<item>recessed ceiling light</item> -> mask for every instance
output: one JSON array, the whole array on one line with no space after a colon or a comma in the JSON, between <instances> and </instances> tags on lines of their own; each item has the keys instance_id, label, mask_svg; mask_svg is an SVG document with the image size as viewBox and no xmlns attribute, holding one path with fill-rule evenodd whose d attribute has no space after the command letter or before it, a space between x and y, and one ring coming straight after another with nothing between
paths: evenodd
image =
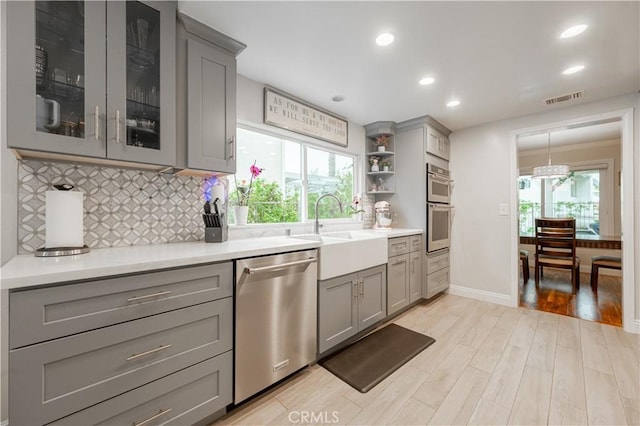
<instances>
[{"instance_id":1,"label":"recessed ceiling light","mask_svg":"<svg viewBox=\"0 0 640 426\"><path fill-rule=\"evenodd\" d=\"M345 100L345 97L341 95L337 95L332 98L332 100L335 102L341 102Z\"/></svg>"},{"instance_id":2,"label":"recessed ceiling light","mask_svg":"<svg viewBox=\"0 0 640 426\"><path fill-rule=\"evenodd\" d=\"M449 107L455 107L461 104L459 100L453 100L445 104Z\"/></svg>"},{"instance_id":3,"label":"recessed ceiling light","mask_svg":"<svg viewBox=\"0 0 640 426\"><path fill-rule=\"evenodd\" d=\"M419 82L420 85L429 85L433 83L434 83L435 79L432 77L425 77L419 80Z\"/></svg>"},{"instance_id":4,"label":"recessed ceiling light","mask_svg":"<svg viewBox=\"0 0 640 426\"><path fill-rule=\"evenodd\" d=\"M577 66L573 66L567 69L562 72L564 75L568 75L576 73L581 71L586 67L583 65L575 65Z\"/></svg>"},{"instance_id":5,"label":"recessed ceiling light","mask_svg":"<svg viewBox=\"0 0 640 426\"><path fill-rule=\"evenodd\" d=\"M381 33L376 39L376 43L380 46L387 46L394 42L394 35L390 33Z\"/></svg>"},{"instance_id":6,"label":"recessed ceiling light","mask_svg":"<svg viewBox=\"0 0 640 426\"><path fill-rule=\"evenodd\" d=\"M576 36L580 34L586 30L588 26L585 24L579 24L581 25L576 25L571 27L567 29L561 33L560 38L564 39L565 38L570 38Z\"/></svg>"}]
</instances>

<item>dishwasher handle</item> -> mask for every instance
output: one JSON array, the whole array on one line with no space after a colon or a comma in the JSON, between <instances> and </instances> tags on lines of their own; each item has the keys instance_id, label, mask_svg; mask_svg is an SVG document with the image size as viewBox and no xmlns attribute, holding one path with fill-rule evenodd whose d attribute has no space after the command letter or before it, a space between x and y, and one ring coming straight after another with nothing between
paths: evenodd
<instances>
[{"instance_id":1,"label":"dishwasher handle","mask_svg":"<svg viewBox=\"0 0 640 426\"><path fill-rule=\"evenodd\" d=\"M253 274L273 271L285 269L307 264L314 263L318 260L315 258L310 258L306 259L292 262L273 265L263 267L253 268L245 267L243 272L248 275Z\"/></svg>"}]
</instances>

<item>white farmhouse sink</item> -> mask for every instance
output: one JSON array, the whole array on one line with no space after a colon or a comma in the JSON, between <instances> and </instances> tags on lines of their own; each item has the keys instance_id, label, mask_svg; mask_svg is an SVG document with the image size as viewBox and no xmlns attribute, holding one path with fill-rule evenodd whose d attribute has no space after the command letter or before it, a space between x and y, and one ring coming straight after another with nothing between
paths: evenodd
<instances>
[{"instance_id":1,"label":"white farmhouse sink","mask_svg":"<svg viewBox=\"0 0 640 426\"><path fill-rule=\"evenodd\" d=\"M291 236L290 238L303 239L322 242L319 251L318 279L323 280L347 274L371 267L387 263L388 252L387 237L354 231L319 234L308 234Z\"/></svg>"}]
</instances>

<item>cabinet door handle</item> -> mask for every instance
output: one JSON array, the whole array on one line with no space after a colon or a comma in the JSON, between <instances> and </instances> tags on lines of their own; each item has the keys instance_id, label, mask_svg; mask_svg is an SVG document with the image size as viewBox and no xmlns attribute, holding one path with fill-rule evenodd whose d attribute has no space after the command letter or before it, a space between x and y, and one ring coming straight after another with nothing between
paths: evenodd
<instances>
[{"instance_id":1,"label":"cabinet door handle","mask_svg":"<svg viewBox=\"0 0 640 426\"><path fill-rule=\"evenodd\" d=\"M162 345L156 348L140 353L129 356L126 360L129 361L135 360L142 357L156 353L169 348L173 345L169 344L165 344L167 345Z\"/></svg>"},{"instance_id":2,"label":"cabinet door handle","mask_svg":"<svg viewBox=\"0 0 640 426\"><path fill-rule=\"evenodd\" d=\"M228 159L233 159L235 155L234 153L235 137L236 136L232 136L229 140L228 142L229 148L229 154Z\"/></svg>"},{"instance_id":3,"label":"cabinet door handle","mask_svg":"<svg viewBox=\"0 0 640 426\"><path fill-rule=\"evenodd\" d=\"M99 105L96 105L95 108L95 140L98 141L99 139Z\"/></svg>"},{"instance_id":4,"label":"cabinet door handle","mask_svg":"<svg viewBox=\"0 0 640 426\"><path fill-rule=\"evenodd\" d=\"M120 144L120 114L119 110L116 110L115 116L116 124L116 143L119 144Z\"/></svg>"},{"instance_id":5,"label":"cabinet door handle","mask_svg":"<svg viewBox=\"0 0 640 426\"><path fill-rule=\"evenodd\" d=\"M359 284L359 281L355 281L353 285L354 287L354 298L357 299L358 297L359 292L358 288Z\"/></svg>"},{"instance_id":6,"label":"cabinet door handle","mask_svg":"<svg viewBox=\"0 0 640 426\"><path fill-rule=\"evenodd\" d=\"M163 291L151 294L141 296L137 296L133 297L127 299L127 302L132 302L142 300L149 298L157 297L167 295L172 293L172 291L168 290L167 291Z\"/></svg>"},{"instance_id":7,"label":"cabinet door handle","mask_svg":"<svg viewBox=\"0 0 640 426\"><path fill-rule=\"evenodd\" d=\"M360 287L360 296L363 297L364 297L364 279L359 281Z\"/></svg>"},{"instance_id":8,"label":"cabinet door handle","mask_svg":"<svg viewBox=\"0 0 640 426\"><path fill-rule=\"evenodd\" d=\"M143 421L139 422L133 422L133 426L142 426L172 411L172 407L167 409L163 410L162 409L156 414Z\"/></svg>"}]
</instances>

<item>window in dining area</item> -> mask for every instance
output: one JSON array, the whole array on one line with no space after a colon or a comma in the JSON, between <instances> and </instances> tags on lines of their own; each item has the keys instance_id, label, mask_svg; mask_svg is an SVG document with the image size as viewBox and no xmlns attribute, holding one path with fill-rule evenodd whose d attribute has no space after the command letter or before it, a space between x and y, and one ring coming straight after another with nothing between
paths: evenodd
<instances>
[{"instance_id":1,"label":"window in dining area","mask_svg":"<svg viewBox=\"0 0 640 426\"><path fill-rule=\"evenodd\" d=\"M595 235L600 235L601 199L601 169L588 169L586 170L573 170L567 178L551 179L534 179L530 176L520 176L519 181L519 227L520 235L534 235L535 218L543 217L558 218L572 217L576 219L576 234Z\"/></svg>"}]
</instances>

